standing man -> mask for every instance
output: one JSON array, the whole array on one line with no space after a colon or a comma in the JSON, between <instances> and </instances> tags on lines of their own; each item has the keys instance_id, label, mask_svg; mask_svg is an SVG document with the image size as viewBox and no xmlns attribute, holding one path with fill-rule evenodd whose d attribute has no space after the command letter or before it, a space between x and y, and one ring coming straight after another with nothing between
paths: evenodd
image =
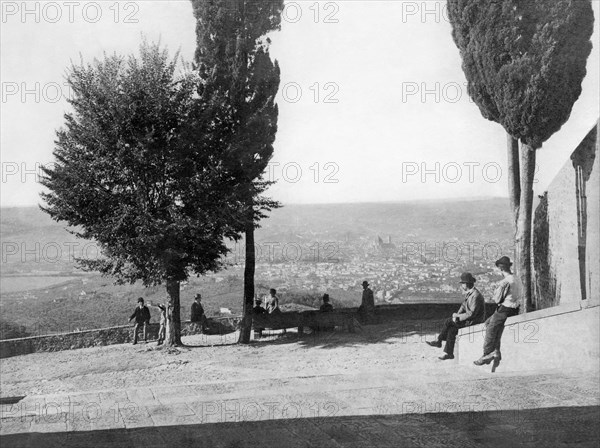
<instances>
[{"instance_id":1,"label":"standing man","mask_svg":"<svg viewBox=\"0 0 600 448\"><path fill-rule=\"evenodd\" d=\"M460 282L465 298L458 311L445 321L441 332L436 341L425 341L428 345L440 348L442 347L442 341L446 341L444 349L444 355L438 358L442 360L454 359L453 353L456 339L459 329L484 322L485 318L485 302L483 297L479 290L473 286L476 280L471 273L462 273Z\"/></svg>"},{"instance_id":2,"label":"standing man","mask_svg":"<svg viewBox=\"0 0 600 448\"><path fill-rule=\"evenodd\" d=\"M149 309L144 305L144 299L140 296L137 301L138 305L129 319L129 323L130 321L135 318L134 335L133 345L137 345L138 335L138 329L140 325L143 325L143 331L144 341L147 342L147 326L151 317Z\"/></svg>"},{"instance_id":3,"label":"standing man","mask_svg":"<svg viewBox=\"0 0 600 448\"><path fill-rule=\"evenodd\" d=\"M373 291L369 288L369 284L366 280L362 282L363 291L361 305L358 310L359 315L362 322L366 322L370 321L374 314L375 308Z\"/></svg>"},{"instance_id":4,"label":"standing man","mask_svg":"<svg viewBox=\"0 0 600 448\"><path fill-rule=\"evenodd\" d=\"M190 321L196 323L200 326L200 330L202 333L204 329L205 317L204 310L201 301L201 295L199 292L195 297L194 301L191 306L191 314Z\"/></svg>"},{"instance_id":5,"label":"standing man","mask_svg":"<svg viewBox=\"0 0 600 448\"><path fill-rule=\"evenodd\" d=\"M157 345L161 345L164 342L166 333L166 306L159 303L159 304L154 305L151 303L149 303L149 306L158 308L160 312L160 318ZM168 303L168 299L167 297L166 303Z\"/></svg>"},{"instance_id":6,"label":"standing man","mask_svg":"<svg viewBox=\"0 0 600 448\"><path fill-rule=\"evenodd\" d=\"M497 270L502 274L503 278L497 285L493 298L494 302L498 304L498 307L494 314L486 321L486 332L483 350L483 356L474 362L474 364L480 366L484 364L488 364L493 361L497 363L501 360L500 345L506 319L519 313L519 307L522 294L522 285L518 278L514 276L510 268L513 264L508 257L504 256L495 262Z\"/></svg>"}]
</instances>

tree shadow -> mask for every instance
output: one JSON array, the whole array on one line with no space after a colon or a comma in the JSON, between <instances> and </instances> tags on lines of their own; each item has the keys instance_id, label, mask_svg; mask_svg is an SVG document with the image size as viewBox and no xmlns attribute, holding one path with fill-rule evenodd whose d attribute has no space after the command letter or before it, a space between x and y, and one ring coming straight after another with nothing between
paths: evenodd
<instances>
[{"instance_id":1,"label":"tree shadow","mask_svg":"<svg viewBox=\"0 0 600 448\"><path fill-rule=\"evenodd\" d=\"M422 412L427 406L414 402L401 403L393 413L380 408L376 415L344 416L319 416L307 418L284 418L277 412L273 418L255 421L242 421L241 415L229 414L225 417L216 414L213 422L96 430L46 433L36 432L2 435L2 446L14 448L26 447L65 448L108 447L213 447L232 448L255 447L317 447L321 448L382 447L508 447L559 446L596 447L600 438L600 428L597 424L600 414L600 406L581 406L532 409L488 410L471 401L467 403L433 404L427 405L437 412Z\"/></svg>"},{"instance_id":2,"label":"tree shadow","mask_svg":"<svg viewBox=\"0 0 600 448\"><path fill-rule=\"evenodd\" d=\"M259 347L271 345L296 344L305 349L313 348L332 349L343 347L357 347L372 344L388 343L390 344L412 342L425 342L428 335L439 333L443 325L444 319L427 321L406 319L402 320L385 321L378 324L362 325L356 328L354 332L350 332L338 327L332 331L315 331L299 335L296 330L289 330L284 334L276 330L272 333L264 332L267 336L257 340L253 340L252 344Z\"/></svg>"}]
</instances>

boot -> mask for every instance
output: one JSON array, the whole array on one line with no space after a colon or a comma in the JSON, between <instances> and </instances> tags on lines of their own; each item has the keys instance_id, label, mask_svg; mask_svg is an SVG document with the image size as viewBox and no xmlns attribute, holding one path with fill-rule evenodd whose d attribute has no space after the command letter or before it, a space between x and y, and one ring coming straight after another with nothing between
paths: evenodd
<instances>
[{"instance_id":1,"label":"boot","mask_svg":"<svg viewBox=\"0 0 600 448\"><path fill-rule=\"evenodd\" d=\"M489 354L481 357L481 358L475 361L474 362L475 365L480 366L486 364L486 365L491 363L495 358L494 356L494 352L493 352Z\"/></svg>"}]
</instances>

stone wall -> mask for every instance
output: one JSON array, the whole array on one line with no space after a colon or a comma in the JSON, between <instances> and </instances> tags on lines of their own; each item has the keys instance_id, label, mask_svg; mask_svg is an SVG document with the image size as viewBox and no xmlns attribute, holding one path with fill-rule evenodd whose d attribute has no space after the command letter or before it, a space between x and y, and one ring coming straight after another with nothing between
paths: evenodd
<instances>
[{"instance_id":1,"label":"stone wall","mask_svg":"<svg viewBox=\"0 0 600 448\"><path fill-rule=\"evenodd\" d=\"M583 300L599 301L600 279L600 172L598 125L596 125L580 143L540 200L535 212L533 228L534 263L536 299L536 309L542 309L566 303L576 303Z\"/></svg>"},{"instance_id":2,"label":"stone wall","mask_svg":"<svg viewBox=\"0 0 600 448\"><path fill-rule=\"evenodd\" d=\"M133 342L133 325L120 326L43 336L36 336L14 339L0 340L0 358L3 358L43 351L57 351L99 346L128 343ZM234 331L239 319L233 317L224 319L209 319L207 325L209 334L227 334ZM186 320L182 325L182 336L199 334L199 327ZM147 335L149 341L157 341L159 323L148 324ZM139 335L141 338L141 329Z\"/></svg>"},{"instance_id":3,"label":"stone wall","mask_svg":"<svg viewBox=\"0 0 600 448\"><path fill-rule=\"evenodd\" d=\"M57 351L116 344L131 343L133 334L133 325L106 328L52 335L36 336L14 339L0 340L0 358L3 358L43 351ZM440 323L458 309L459 303L435 303L429 304L423 303L421 304L380 305L376 309L377 322L404 321L421 321L433 323ZM233 332L240 321L239 317L235 316L230 318L208 319L208 334L227 334ZM198 334L198 329L188 321L182 323L182 336ZM155 323L148 326L148 338L152 341L156 341L159 325ZM340 312L356 313L358 308L346 308L336 310ZM495 304L486 304L486 311L489 316L495 308Z\"/></svg>"}]
</instances>

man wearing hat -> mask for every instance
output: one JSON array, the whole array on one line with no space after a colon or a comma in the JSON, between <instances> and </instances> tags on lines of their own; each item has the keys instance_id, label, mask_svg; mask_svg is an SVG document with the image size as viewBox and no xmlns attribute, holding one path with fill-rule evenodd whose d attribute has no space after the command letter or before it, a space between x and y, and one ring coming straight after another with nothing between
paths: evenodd
<instances>
[{"instance_id":1,"label":"man wearing hat","mask_svg":"<svg viewBox=\"0 0 600 448\"><path fill-rule=\"evenodd\" d=\"M259 297L258 296L255 300L256 305L253 308L253 314L258 315L266 314L267 313L266 309L262 306L262 299Z\"/></svg>"},{"instance_id":2,"label":"man wearing hat","mask_svg":"<svg viewBox=\"0 0 600 448\"><path fill-rule=\"evenodd\" d=\"M326 292L322 297L323 304L321 305L320 310L322 312L332 312L334 309L330 302L330 298L328 294Z\"/></svg>"},{"instance_id":3,"label":"man wearing hat","mask_svg":"<svg viewBox=\"0 0 600 448\"><path fill-rule=\"evenodd\" d=\"M375 309L374 298L373 291L369 288L369 284L366 280L362 282L363 291L361 304L358 311L361 321L366 322L373 316Z\"/></svg>"},{"instance_id":4,"label":"man wearing hat","mask_svg":"<svg viewBox=\"0 0 600 448\"><path fill-rule=\"evenodd\" d=\"M191 306L191 314L190 321L196 323L200 327L200 331L203 333L206 319L203 307L201 303L201 295L199 292L195 297L194 302Z\"/></svg>"},{"instance_id":5,"label":"man wearing hat","mask_svg":"<svg viewBox=\"0 0 600 448\"><path fill-rule=\"evenodd\" d=\"M444 349L445 354L438 359L446 360L455 358L453 352L456 339L459 329L484 322L485 318L485 302L483 297L479 290L474 287L476 280L471 273L462 273L460 281L461 287L465 296L465 299L456 313L453 313L452 317L446 320L442 330L436 341L425 341L430 345L441 349L442 341L446 341Z\"/></svg>"},{"instance_id":6,"label":"man wearing hat","mask_svg":"<svg viewBox=\"0 0 600 448\"><path fill-rule=\"evenodd\" d=\"M136 345L138 340L138 330L141 325L143 328L143 333L144 341L147 342L147 327L149 322L151 318L149 309L144 304L144 299L140 296L137 301L138 305L129 319L129 323L133 319L135 319L133 345Z\"/></svg>"},{"instance_id":7,"label":"man wearing hat","mask_svg":"<svg viewBox=\"0 0 600 448\"><path fill-rule=\"evenodd\" d=\"M253 308L253 314L256 315L263 315L267 314L267 310L262 306L262 299L258 296L255 300L256 305ZM258 339L262 337L262 332L265 328L255 328L255 335Z\"/></svg>"},{"instance_id":8,"label":"man wearing hat","mask_svg":"<svg viewBox=\"0 0 600 448\"><path fill-rule=\"evenodd\" d=\"M493 298L494 302L498 304L498 307L494 314L486 321L486 333L484 343L483 356L473 363L478 366L488 364L493 361L497 362L501 361L500 345L505 323L507 318L518 314L521 297L522 286L518 278L514 276L511 270L512 263L508 257L504 256L495 262L497 270L502 274L503 278L497 285Z\"/></svg>"}]
</instances>

